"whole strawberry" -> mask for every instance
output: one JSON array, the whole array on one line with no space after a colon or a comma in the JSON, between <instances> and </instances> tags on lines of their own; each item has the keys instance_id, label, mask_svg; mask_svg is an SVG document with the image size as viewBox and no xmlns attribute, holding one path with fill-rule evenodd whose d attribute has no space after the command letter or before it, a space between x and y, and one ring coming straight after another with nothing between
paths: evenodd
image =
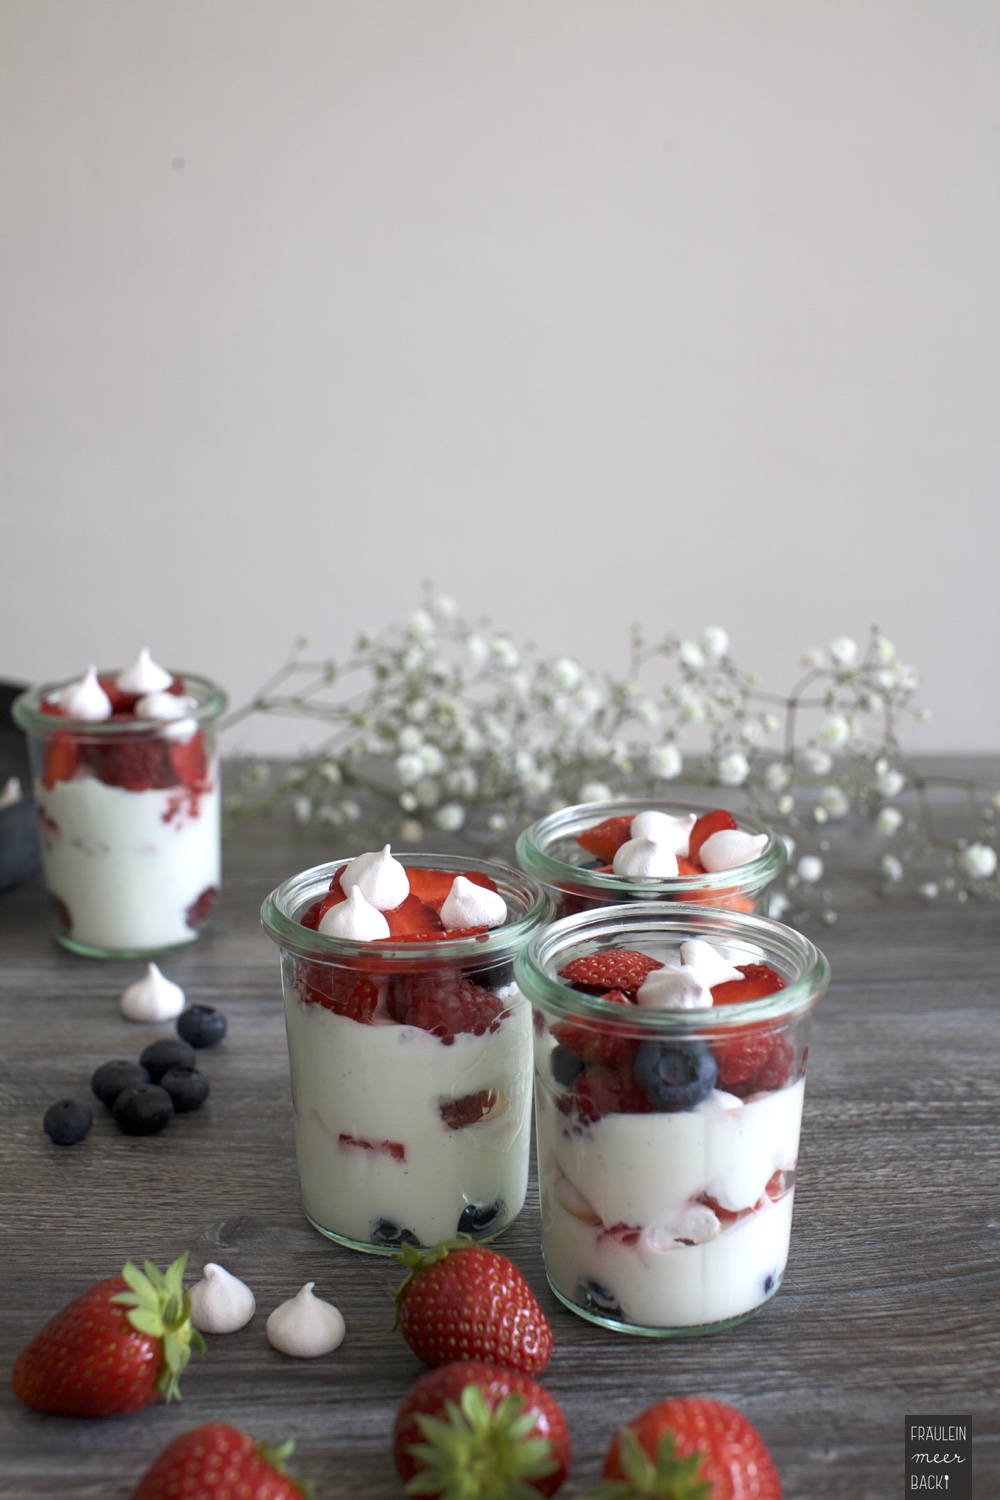
<instances>
[{"instance_id":1,"label":"whole strawberry","mask_svg":"<svg viewBox=\"0 0 1000 1500\"><path fill-rule=\"evenodd\" d=\"M653 1405L619 1430L612 1441L605 1458L603 1483L590 1493L590 1500L782 1500L780 1477L759 1433L741 1412L721 1402L705 1398L675 1398Z\"/></svg>"},{"instance_id":2,"label":"whole strawberry","mask_svg":"<svg viewBox=\"0 0 1000 1500\"><path fill-rule=\"evenodd\" d=\"M222 1422L210 1422L180 1434L164 1448L140 1480L130 1500L162 1500L183 1496L190 1500L291 1500L300 1500L308 1493L283 1467L283 1462L295 1445L290 1441L274 1451L269 1451L240 1430Z\"/></svg>"},{"instance_id":3,"label":"whole strawberry","mask_svg":"<svg viewBox=\"0 0 1000 1500\"><path fill-rule=\"evenodd\" d=\"M530 1500L555 1494L566 1478L570 1462L570 1441L565 1419L556 1401L542 1386L523 1373L478 1360L463 1360L441 1366L420 1377L400 1406L394 1426L394 1455L397 1471L408 1492L448 1500Z\"/></svg>"},{"instance_id":4,"label":"whole strawberry","mask_svg":"<svg viewBox=\"0 0 1000 1500\"><path fill-rule=\"evenodd\" d=\"M141 1410L161 1396L167 1401L179 1397L178 1381L193 1347L204 1352L204 1340L190 1322L190 1298L183 1286L186 1252L164 1274L147 1261L143 1273L127 1261L120 1275L100 1281L56 1314L17 1356L11 1380L16 1396L36 1410L70 1416L103 1417Z\"/></svg>"},{"instance_id":5,"label":"whole strawberry","mask_svg":"<svg viewBox=\"0 0 1000 1500\"><path fill-rule=\"evenodd\" d=\"M409 1274L396 1292L396 1321L412 1350L426 1363L435 1367L455 1360L478 1359L536 1376L548 1365L554 1343L549 1322L519 1269L503 1255L464 1236L422 1251L404 1244L397 1259L407 1267Z\"/></svg>"}]
</instances>

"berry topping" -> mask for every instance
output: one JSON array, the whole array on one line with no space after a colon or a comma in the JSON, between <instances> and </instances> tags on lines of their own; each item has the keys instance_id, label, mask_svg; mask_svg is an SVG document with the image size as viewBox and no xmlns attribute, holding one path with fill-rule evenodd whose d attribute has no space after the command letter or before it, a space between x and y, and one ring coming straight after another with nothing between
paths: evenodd
<instances>
[{"instance_id":1,"label":"berry topping","mask_svg":"<svg viewBox=\"0 0 1000 1500\"><path fill-rule=\"evenodd\" d=\"M707 1044L696 1042L669 1043L658 1039L644 1041L639 1047L633 1065L634 1077L656 1111L673 1112L691 1109L707 1097L715 1086L718 1071L715 1057Z\"/></svg>"},{"instance_id":2,"label":"berry topping","mask_svg":"<svg viewBox=\"0 0 1000 1500\"><path fill-rule=\"evenodd\" d=\"M660 962L638 951L623 949L605 949L573 960L560 971L560 977L584 992L602 995L615 990L622 992L632 999L649 972L662 967Z\"/></svg>"},{"instance_id":3,"label":"berry topping","mask_svg":"<svg viewBox=\"0 0 1000 1500\"><path fill-rule=\"evenodd\" d=\"M632 1068L627 1063L613 1066L600 1064L587 1067L574 1081L571 1092L560 1105L564 1112L573 1108L582 1123L592 1123L606 1115L617 1113L638 1114L649 1113L654 1107L635 1077Z\"/></svg>"},{"instance_id":4,"label":"berry topping","mask_svg":"<svg viewBox=\"0 0 1000 1500\"><path fill-rule=\"evenodd\" d=\"M199 1005L191 1005L177 1019L176 1028L179 1035L188 1045L198 1050L213 1047L222 1041L227 1031L227 1021L223 1013L216 1008Z\"/></svg>"},{"instance_id":5,"label":"berry topping","mask_svg":"<svg viewBox=\"0 0 1000 1500\"><path fill-rule=\"evenodd\" d=\"M483 1234L493 1226L502 1215L506 1206L501 1198L489 1204L468 1204L460 1215L457 1227L457 1234L472 1236Z\"/></svg>"},{"instance_id":6,"label":"berry topping","mask_svg":"<svg viewBox=\"0 0 1000 1500\"><path fill-rule=\"evenodd\" d=\"M151 1082L150 1074L142 1064L127 1060L113 1060L100 1065L91 1077L91 1089L96 1096L107 1108L111 1109L120 1093L128 1086Z\"/></svg>"},{"instance_id":7,"label":"berry topping","mask_svg":"<svg viewBox=\"0 0 1000 1500\"><path fill-rule=\"evenodd\" d=\"M762 998L785 988L785 981L775 970L763 964L736 965L743 978L730 980L713 986L712 990L713 1004L718 1005L748 1002Z\"/></svg>"},{"instance_id":8,"label":"berry topping","mask_svg":"<svg viewBox=\"0 0 1000 1500\"><path fill-rule=\"evenodd\" d=\"M614 1023L602 1018L588 1019L587 1021L561 1022L552 1027L552 1035L561 1048L588 1062L613 1064L634 1052L635 1043L621 1037L614 1028ZM629 1005L633 1003L623 991L615 989L599 997L608 1002Z\"/></svg>"},{"instance_id":9,"label":"berry topping","mask_svg":"<svg viewBox=\"0 0 1000 1500\"><path fill-rule=\"evenodd\" d=\"M723 809L717 809L702 815L696 819L689 838L688 857L691 861L699 860L700 849L705 840L715 833L724 830L735 830L738 825L731 813Z\"/></svg>"},{"instance_id":10,"label":"berry topping","mask_svg":"<svg viewBox=\"0 0 1000 1500\"><path fill-rule=\"evenodd\" d=\"M378 1006L379 990L375 981L350 969L301 960L296 971L296 987L306 1002L320 1005L362 1024L370 1024Z\"/></svg>"},{"instance_id":11,"label":"berry topping","mask_svg":"<svg viewBox=\"0 0 1000 1500\"><path fill-rule=\"evenodd\" d=\"M64 1099L49 1106L43 1118L43 1128L52 1141L58 1145L73 1145L83 1140L90 1131L93 1121L92 1111L88 1105L76 1099Z\"/></svg>"},{"instance_id":12,"label":"berry topping","mask_svg":"<svg viewBox=\"0 0 1000 1500\"><path fill-rule=\"evenodd\" d=\"M392 986L392 1008L396 1018L435 1035L450 1046L458 1034L469 1033L479 1036L498 1029L507 1008L506 1003L494 994L449 972L437 972L397 982Z\"/></svg>"},{"instance_id":13,"label":"berry topping","mask_svg":"<svg viewBox=\"0 0 1000 1500\"><path fill-rule=\"evenodd\" d=\"M197 1065L194 1049L180 1038L163 1038L148 1045L140 1055L140 1063L146 1070L153 1083L158 1083L163 1073L173 1067L192 1069Z\"/></svg>"},{"instance_id":14,"label":"berry topping","mask_svg":"<svg viewBox=\"0 0 1000 1500\"><path fill-rule=\"evenodd\" d=\"M113 1112L116 1123L124 1134L139 1136L157 1134L168 1125L174 1114L174 1107L170 1096L165 1089L154 1083L131 1085L122 1090L115 1101Z\"/></svg>"},{"instance_id":15,"label":"berry topping","mask_svg":"<svg viewBox=\"0 0 1000 1500\"><path fill-rule=\"evenodd\" d=\"M611 864L617 851L631 836L632 815L623 815L608 818L577 836L577 841L583 849L605 863Z\"/></svg>"},{"instance_id":16,"label":"berry topping","mask_svg":"<svg viewBox=\"0 0 1000 1500\"><path fill-rule=\"evenodd\" d=\"M208 1081L202 1073L194 1068L170 1067L160 1078L159 1087L166 1091L172 1102L175 1113L186 1113L198 1109L210 1093Z\"/></svg>"},{"instance_id":17,"label":"berry topping","mask_svg":"<svg viewBox=\"0 0 1000 1500\"><path fill-rule=\"evenodd\" d=\"M496 1106L498 1099L497 1089L480 1089L475 1093L461 1098L444 1100L439 1107L439 1113L448 1130L458 1130L475 1124L487 1116Z\"/></svg>"},{"instance_id":18,"label":"berry topping","mask_svg":"<svg viewBox=\"0 0 1000 1500\"><path fill-rule=\"evenodd\" d=\"M192 930L196 930L207 922L213 910L218 894L218 888L213 885L205 888L194 901L185 909L185 924Z\"/></svg>"},{"instance_id":19,"label":"berry topping","mask_svg":"<svg viewBox=\"0 0 1000 1500\"><path fill-rule=\"evenodd\" d=\"M120 787L131 792L170 788L181 783L171 761L169 742L154 738L135 738L93 746L90 753L94 760L99 779L107 785Z\"/></svg>"}]
</instances>

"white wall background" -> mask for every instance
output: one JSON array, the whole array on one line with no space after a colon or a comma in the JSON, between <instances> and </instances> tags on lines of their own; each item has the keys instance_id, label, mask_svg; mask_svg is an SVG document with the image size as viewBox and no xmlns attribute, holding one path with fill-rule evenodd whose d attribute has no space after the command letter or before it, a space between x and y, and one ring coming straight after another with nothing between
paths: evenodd
<instances>
[{"instance_id":1,"label":"white wall background","mask_svg":"<svg viewBox=\"0 0 1000 1500\"><path fill-rule=\"evenodd\" d=\"M600 668L624 667L629 624L694 634L711 622L727 627L738 659L784 691L803 648L879 624L923 674L933 721L909 740L914 749L1000 748L997 585L1000 550L1000 7L992 0L37 0L0 0L0 414L3 430L0 674L38 680L123 661L145 642L168 664L207 671L242 699L306 630L323 653L342 654L357 629L408 615L425 578L515 635Z\"/></svg>"}]
</instances>

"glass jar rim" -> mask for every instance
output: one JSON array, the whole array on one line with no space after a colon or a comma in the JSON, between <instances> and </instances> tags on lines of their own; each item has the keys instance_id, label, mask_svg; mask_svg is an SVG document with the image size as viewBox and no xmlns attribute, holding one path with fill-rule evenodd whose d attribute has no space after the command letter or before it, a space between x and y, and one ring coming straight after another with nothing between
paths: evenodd
<instances>
[{"instance_id":1,"label":"glass jar rim","mask_svg":"<svg viewBox=\"0 0 1000 1500\"><path fill-rule=\"evenodd\" d=\"M770 918L690 903L636 903L603 907L560 918L536 935L515 959L515 974L520 991L545 1015L557 1020L580 1019L621 1025L625 1019L622 1004L586 994L559 981L550 972L553 961L585 947L590 951L648 943L696 938L745 945L750 963L773 958L787 968L785 988L759 999L693 1011L666 1011L629 1006L626 1025L633 1034L657 1033L716 1034L755 1023L796 1018L810 1011L824 995L830 980L830 966L824 954L803 934Z\"/></svg>"},{"instance_id":2,"label":"glass jar rim","mask_svg":"<svg viewBox=\"0 0 1000 1500\"><path fill-rule=\"evenodd\" d=\"M266 934L283 950L314 961L347 961L356 966L358 959L374 960L381 971L438 968L459 963L491 964L514 956L537 930L550 920L554 911L553 899L534 878L506 864L463 856L408 852L392 855L405 867L445 870L459 875L473 872L486 874L493 880L510 909L513 903L520 908L520 914L500 927L473 935L427 942L362 941L336 937L304 927L292 913L301 912L328 889L333 876L351 861L347 857L309 868L284 881L267 896L261 907L261 923Z\"/></svg>"},{"instance_id":3,"label":"glass jar rim","mask_svg":"<svg viewBox=\"0 0 1000 1500\"><path fill-rule=\"evenodd\" d=\"M740 830L767 837L768 843L753 859L717 872L705 872L654 879L635 879L578 866L549 854L544 844L551 844L558 838L572 838L606 819L646 811L663 811L675 816L693 813L700 816L717 809L670 800L635 796L571 805L544 816L523 830L516 840L516 857L521 868L546 885L561 889L569 882L592 895L604 895L609 902L625 896L640 901L657 896L673 896L680 899L705 891L712 893L761 889L773 882L785 867L788 852L782 839L767 825L748 814L735 815Z\"/></svg>"},{"instance_id":4,"label":"glass jar rim","mask_svg":"<svg viewBox=\"0 0 1000 1500\"><path fill-rule=\"evenodd\" d=\"M158 736L171 726L194 718L199 724L207 723L219 717L227 708L229 700L226 692L211 680L196 673L172 672L172 677L183 680L185 695L195 698L194 704L179 719L162 719L112 718L96 721L72 719L45 712L41 707L41 703L80 679L70 678L29 688L15 699L11 709L12 716L19 727L27 733L43 738L59 733L72 734L79 738L92 737L96 739L139 735ZM109 677L115 673L102 671L98 676Z\"/></svg>"}]
</instances>

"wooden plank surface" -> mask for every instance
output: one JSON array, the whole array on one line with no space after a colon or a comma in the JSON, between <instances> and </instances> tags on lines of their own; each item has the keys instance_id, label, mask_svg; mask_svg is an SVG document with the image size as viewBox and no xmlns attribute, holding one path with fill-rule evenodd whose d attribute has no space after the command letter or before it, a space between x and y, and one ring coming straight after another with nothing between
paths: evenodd
<instances>
[{"instance_id":1,"label":"wooden plank surface","mask_svg":"<svg viewBox=\"0 0 1000 1500\"><path fill-rule=\"evenodd\" d=\"M130 1056L171 1027L136 1028L120 1017L118 996L144 966L76 959L47 938L40 878L0 895L0 1495L15 1500L122 1500L155 1453L178 1431L213 1417L234 1422L262 1438L296 1438L298 1470L315 1484L317 1500L377 1500L399 1494L388 1440L395 1408L422 1368L390 1325L397 1267L329 1244L307 1225L299 1206L276 951L259 929L258 908L267 891L297 869L365 847L361 833L348 849L267 825L242 831L226 849L224 894L216 925L197 945L162 964L192 1002L219 1005L231 1022L227 1040L203 1059L212 1090L206 1106L152 1139L126 1139L98 1105L90 1138L76 1149L53 1148L40 1128L46 1104L67 1094L86 1098L92 1069L111 1056ZM903 1427L905 1414L971 1415L976 1497L1000 1495L1000 907L980 902L937 904L875 894L867 848L846 838L831 855L829 881L838 922L808 929L830 958L834 978L813 1029L790 1263L781 1293L759 1317L724 1335L674 1342L638 1340L593 1327L561 1308L547 1288L542 1267L534 1178L522 1218L497 1244L520 1265L552 1318L557 1346L544 1382L565 1407L575 1446L569 1498L595 1482L613 1428L646 1404L670 1394L710 1394L741 1407L763 1431L782 1473L787 1500L888 1500L904 1492ZM187 1247L193 1268L217 1259L253 1287L259 1308L249 1328L211 1342L209 1356L186 1373L183 1403L101 1423L39 1416L19 1405L9 1387L13 1356L48 1316L85 1285L118 1269L126 1255L164 1265ZM309 1280L344 1312L349 1333L339 1352L318 1361L292 1361L272 1351L263 1333L267 1312Z\"/></svg>"}]
</instances>

